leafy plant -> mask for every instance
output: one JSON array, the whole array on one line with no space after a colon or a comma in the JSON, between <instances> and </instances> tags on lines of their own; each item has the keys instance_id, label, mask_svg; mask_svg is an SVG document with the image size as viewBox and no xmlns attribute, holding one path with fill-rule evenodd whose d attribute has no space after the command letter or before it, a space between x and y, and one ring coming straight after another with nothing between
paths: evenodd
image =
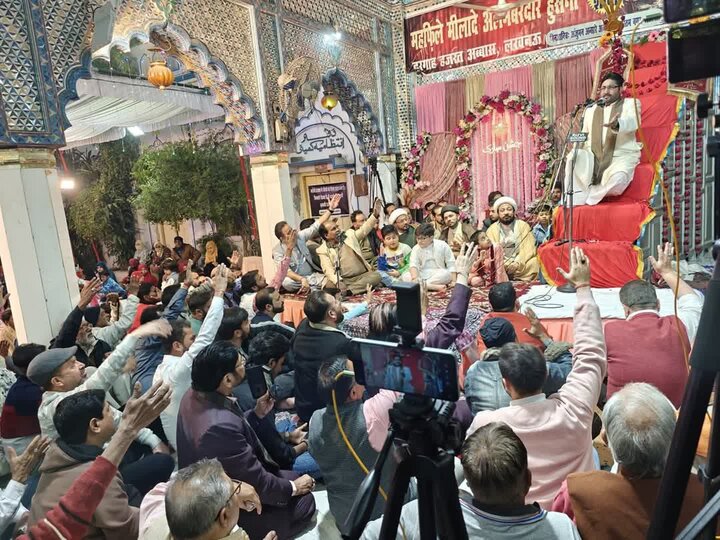
<instances>
[{"instance_id":1,"label":"leafy plant","mask_svg":"<svg viewBox=\"0 0 720 540\"><path fill-rule=\"evenodd\" d=\"M171 143L156 150L144 153L137 162L133 170L137 191L134 203L150 222L171 224L177 229L180 222L186 219L196 219L214 222L220 233L229 234L235 230L235 217L246 203L246 198L242 188L241 175L237 152L233 144L218 144L211 140L199 145L192 142Z\"/></svg>"},{"instance_id":2,"label":"leafy plant","mask_svg":"<svg viewBox=\"0 0 720 540\"><path fill-rule=\"evenodd\" d=\"M124 261L133 256L136 229L134 212L131 200L133 191L132 168L139 155L139 145L133 137L100 145L97 155L87 154L78 158L80 165L77 170L89 183L69 205L69 225L77 236L89 242L100 241L106 246L111 254Z\"/></svg>"}]
</instances>

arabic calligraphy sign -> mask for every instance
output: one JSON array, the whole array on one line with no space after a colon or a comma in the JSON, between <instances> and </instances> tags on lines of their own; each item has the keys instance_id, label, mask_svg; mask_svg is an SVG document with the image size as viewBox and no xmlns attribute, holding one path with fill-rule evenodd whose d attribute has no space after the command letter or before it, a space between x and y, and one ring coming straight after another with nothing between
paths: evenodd
<instances>
[{"instance_id":1,"label":"arabic calligraphy sign","mask_svg":"<svg viewBox=\"0 0 720 540\"><path fill-rule=\"evenodd\" d=\"M328 208L328 199L337 194L341 194L341 200L337 209L335 210L334 215L349 215L349 203L347 183L343 182L341 183L315 184L307 186L308 194L312 217L318 216Z\"/></svg>"},{"instance_id":2,"label":"arabic calligraphy sign","mask_svg":"<svg viewBox=\"0 0 720 540\"><path fill-rule=\"evenodd\" d=\"M345 149L346 139L341 131L338 137L338 129L331 126L321 128L321 133L313 137L307 130L301 137L297 137L297 153L303 155L307 154L313 151L317 151L321 152L325 150L338 149Z\"/></svg>"},{"instance_id":3,"label":"arabic calligraphy sign","mask_svg":"<svg viewBox=\"0 0 720 540\"><path fill-rule=\"evenodd\" d=\"M552 31L579 24L597 21L598 17L585 0L528 0L503 12L452 6L405 19L406 64L408 71L417 71L427 73L445 70L548 47L547 35ZM593 24L576 39L599 38L602 32L597 33L597 25Z\"/></svg>"}]
</instances>

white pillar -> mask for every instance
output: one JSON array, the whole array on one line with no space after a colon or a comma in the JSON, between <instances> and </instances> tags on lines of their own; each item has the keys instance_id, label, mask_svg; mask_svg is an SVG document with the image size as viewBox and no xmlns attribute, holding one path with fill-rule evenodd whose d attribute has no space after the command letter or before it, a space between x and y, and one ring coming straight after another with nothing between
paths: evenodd
<instances>
[{"instance_id":1,"label":"white pillar","mask_svg":"<svg viewBox=\"0 0 720 540\"><path fill-rule=\"evenodd\" d=\"M274 233L275 224L281 221L287 221L293 228L299 224L295 222L296 213L293 202L293 197L287 153L272 153L250 157L255 208L264 273L269 280L274 274L276 266L272 258L272 249L279 242Z\"/></svg>"},{"instance_id":2,"label":"white pillar","mask_svg":"<svg viewBox=\"0 0 720 540\"><path fill-rule=\"evenodd\" d=\"M2 262L19 344L33 342L47 345L59 330L63 322L79 298L79 294L68 230L57 177L55 159L50 149L0 149L0 184L2 188L0 199L0 258Z\"/></svg>"}]
</instances>

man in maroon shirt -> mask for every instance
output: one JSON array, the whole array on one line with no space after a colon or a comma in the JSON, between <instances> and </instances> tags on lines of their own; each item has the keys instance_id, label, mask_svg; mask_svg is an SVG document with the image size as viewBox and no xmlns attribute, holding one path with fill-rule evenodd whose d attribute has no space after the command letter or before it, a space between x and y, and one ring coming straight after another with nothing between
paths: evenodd
<instances>
[{"instance_id":1,"label":"man in maroon shirt","mask_svg":"<svg viewBox=\"0 0 720 540\"><path fill-rule=\"evenodd\" d=\"M608 399L627 384L633 382L644 382L652 384L665 394L676 407L680 407L688 377L687 360L702 308L702 300L688 284L683 281L671 266L673 251L671 244L658 247L658 258L649 257L651 264L672 290L678 290L678 317L673 315L661 317L659 313L659 304L654 285L642 280L633 280L620 289L620 300L625 310L627 319L608 322L605 327L608 359L608 371L607 394Z\"/></svg>"}]
</instances>

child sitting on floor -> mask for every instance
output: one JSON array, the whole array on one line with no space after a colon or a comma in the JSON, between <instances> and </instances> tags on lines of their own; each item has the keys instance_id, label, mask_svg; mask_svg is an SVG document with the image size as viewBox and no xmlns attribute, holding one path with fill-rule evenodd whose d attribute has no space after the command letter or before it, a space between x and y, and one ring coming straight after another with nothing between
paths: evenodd
<instances>
[{"instance_id":1,"label":"child sitting on floor","mask_svg":"<svg viewBox=\"0 0 720 540\"><path fill-rule=\"evenodd\" d=\"M434 226L429 223L423 223L415 231L416 244L412 249L410 257L410 271L413 281L425 281L428 290L436 291L454 287L456 281L455 258L449 245L444 241L434 239Z\"/></svg>"},{"instance_id":2,"label":"child sitting on floor","mask_svg":"<svg viewBox=\"0 0 720 540\"><path fill-rule=\"evenodd\" d=\"M393 225L386 225L381 231L383 241L383 245L380 256L378 258L378 271L381 275L383 284L389 287L395 282L400 280L405 281L410 281L409 260L411 249L408 245L401 243L397 231Z\"/></svg>"},{"instance_id":3,"label":"child sitting on floor","mask_svg":"<svg viewBox=\"0 0 720 540\"><path fill-rule=\"evenodd\" d=\"M539 208L537 212L537 223L533 226L532 231L536 241L536 246L539 246L549 240L552 236L552 231L551 218L552 210L550 206L544 205Z\"/></svg>"},{"instance_id":4,"label":"child sitting on floor","mask_svg":"<svg viewBox=\"0 0 720 540\"><path fill-rule=\"evenodd\" d=\"M468 281L468 285L472 287L488 287L498 283L507 282L509 279L504 268L504 252L502 246L498 244L493 244L488 238L485 231L477 231L471 238L471 242L478 246L478 258L471 268Z\"/></svg>"}]
</instances>

